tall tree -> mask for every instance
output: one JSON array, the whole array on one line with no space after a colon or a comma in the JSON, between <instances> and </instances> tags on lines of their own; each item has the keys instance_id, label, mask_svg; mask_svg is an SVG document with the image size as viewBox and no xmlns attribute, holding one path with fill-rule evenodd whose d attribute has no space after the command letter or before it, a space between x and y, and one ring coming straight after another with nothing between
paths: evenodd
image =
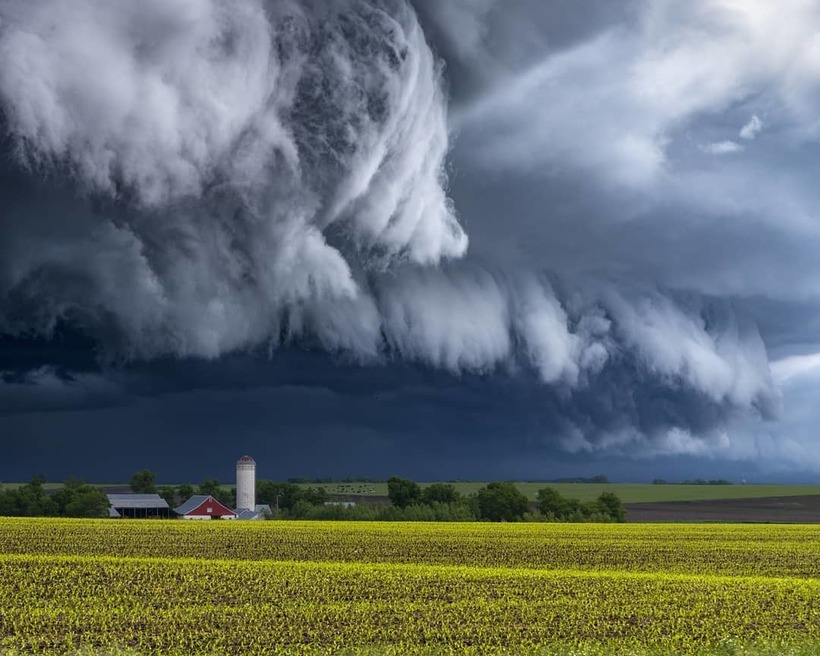
<instances>
[{"instance_id":1,"label":"tall tree","mask_svg":"<svg viewBox=\"0 0 820 656\"><path fill-rule=\"evenodd\" d=\"M63 514L68 517L97 518L108 516L109 503L106 495L101 488L90 485L84 485L76 489L72 500L66 504Z\"/></svg>"},{"instance_id":2,"label":"tall tree","mask_svg":"<svg viewBox=\"0 0 820 656\"><path fill-rule=\"evenodd\" d=\"M626 522L626 511L621 500L615 493L609 492L604 492L597 498L597 504L601 510L612 518L615 522Z\"/></svg>"},{"instance_id":3,"label":"tall tree","mask_svg":"<svg viewBox=\"0 0 820 656\"><path fill-rule=\"evenodd\" d=\"M216 497L221 491L221 482L217 479L205 479L198 487L199 494L204 495L210 495Z\"/></svg>"},{"instance_id":4,"label":"tall tree","mask_svg":"<svg viewBox=\"0 0 820 656\"><path fill-rule=\"evenodd\" d=\"M536 495L536 499L540 512L546 516L551 516L556 519L564 519L569 511L569 505L566 500L555 488L550 487L539 489Z\"/></svg>"},{"instance_id":5,"label":"tall tree","mask_svg":"<svg viewBox=\"0 0 820 656\"><path fill-rule=\"evenodd\" d=\"M393 476L388 481L388 496L392 504L400 508L405 508L411 505L419 504L422 498L421 487L414 481Z\"/></svg>"},{"instance_id":6,"label":"tall tree","mask_svg":"<svg viewBox=\"0 0 820 656\"><path fill-rule=\"evenodd\" d=\"M31 482L21 486L15 490L6 490L0 494L0 514L12 516L55 516L61 513L58 505L53 498L46 494L44 487L45 477L35 476Z\"/></svg>"},{"instance_id":7,"label":"tall tree","mask_svg":"<svg viewBox=\"0 0 820 656\"><path fill-rule=\"evenodd\" d=\"M176 488L173 486L164 486L160 488L159 493L160 497L162 498L172 507L176 505Z\"/></svg>"},{"instance_id":8,"label":"tall tree","mask_svg":"<svg viewBox=\"0 0 820 656\"><path fill-rule=\"evenodd\" d=\"M478 502L481 518L493 521L520 521L529 508L528 499L512 482L492 482L478 491Z\"/></svg>"},{"instance_id":9,"label":"tall tree","mask_svg":"<svg viewBox=\"0 0 820 656\"><path fill-rule=\"evenodd\" d=\"M223 504L232 508L235 507L235 488L224 489L218 479L207 479L199 485L199 494L208 495L212 496Z\"/></svg>"},{"instance_id":10,"label":"tall tree","mask_svg":"<svg viewBox=\"0 0 820 656\"><path fill-rule=\"evenodd\" d=\"M256 484L256 491L257 503L270 505L273 510L289 510L295 506L297 502L303 500L304 496L301 486L292 483L288 483L265 480L259 480Z\"/></svg>"},{"instance_id":11,"label":"tall tree","mask_svg":"<svg viewBox=\"0 0 820 656\"><path fill-rule=\"evenodd\" d=\"M194 495L194 488L189 484L185 483L178 486L176 490L176 495L179 499L180 503L184 503Z\"/></svg>"},{"instance_id":12,"label":"tall tree","mask_svg":"<svg viewBox=\"0 0 820 656\"><path fill-rule=\"evenodd\" d=\"M148 469L143 469L132 474L130 481L130 486L133 492L139 494L152 494L157 492L156 482L156 474Z\"/></svg>"},{"instance_id":13,"label":"tall tree","mask_svg":"<svg viewBox=\"0 0 820 656\"><path fill-rule=\"evenodd\" d=\"M426 487L422 492L422 502L426 504L431 505L436 502L450 504L460 502L461 496L454 485L446 483L434 483Z\"/></svg>"}]
</instances>

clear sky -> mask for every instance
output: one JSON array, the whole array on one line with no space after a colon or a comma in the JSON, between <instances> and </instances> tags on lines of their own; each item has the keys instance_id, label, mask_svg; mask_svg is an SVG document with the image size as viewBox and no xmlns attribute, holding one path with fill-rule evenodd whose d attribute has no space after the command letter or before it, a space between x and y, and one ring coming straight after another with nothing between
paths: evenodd
<instances>
[{"instance_id":1,"label":"clear sky","mask_svg":"<svg viewBox=\"0 0 820 656\"><path fill-rule=\"evenodd\" d=\"M118 480L145 466L167 480L231 476L233 459L249 451L267 477L409 475L418 478L549 478L603 473L620 480L709 477L813 481L820 476L817 390L820 383L820 188L814 179L819 150L820 8L803 0L623 0L470 0L206 1L0 0L0 480L22 480L35 473Z\"/></svg>"}]
</instances>

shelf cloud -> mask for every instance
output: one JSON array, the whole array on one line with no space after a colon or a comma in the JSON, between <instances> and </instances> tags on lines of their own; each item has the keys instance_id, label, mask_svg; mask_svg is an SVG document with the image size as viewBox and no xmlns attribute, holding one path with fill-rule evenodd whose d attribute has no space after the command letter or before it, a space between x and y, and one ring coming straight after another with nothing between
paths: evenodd
<instances>
[{"instance_id":1,"label":"shelf cloud","mask_svg":"<svg viewBox=\"0 0 820 656\"><path fill-rule=\"evenodd\" d=\"M735 425L775 425L784 402L768 361L811 352L812 332L800 329L796 317L819 317L815 164L818 152L815 110L820 84L814 40L820 14L811 3L720 0L623 4L618 10L587 0L572 8L526 0L445 3L417 0L264 1L145 0L138 2L0 0L0 335L45 343L68 330L90 340L99 370L72 376L59 361L19 364L0 379L0 415L29 412L37 389L60 406L117 406L149 393L126 372L153 362L221 361L244 353L276 370L293 350L328 353L327 366L380 380L386 370L412 373L420 367L462 383L528 389L514 412L539 414L539 440L569 452L732 457ZM736 453L751 458L742 439Z\"/></svg>"}]
</instances>

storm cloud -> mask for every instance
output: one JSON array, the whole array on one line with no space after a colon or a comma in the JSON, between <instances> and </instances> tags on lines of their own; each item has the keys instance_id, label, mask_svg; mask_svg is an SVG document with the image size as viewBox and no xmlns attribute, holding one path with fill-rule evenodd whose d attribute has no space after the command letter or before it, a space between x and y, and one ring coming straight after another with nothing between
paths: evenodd
<instances>
[{"instance_id":1,"label":"storm cloud","mask_svg":"<svg viewBox=\"0 0 820 656\"><path fill-rule=\"evenodd\" d=\"M398 400L388 411L374 400L387 391L415 408L436 397L434 417L460 411L462 398L505 398L494 411L526 418L476 438L464 449L517 439L570 453L642 458L675 455L754 459L748 431L776 431L784 388L770 371L770 361L814 353L818 340L796 322L819 319L817 200L812 165L818 155L816 114L820 61L814 42L820 15L812 3L717 0L687 2L572 3L367 0L224 3L216 0L126 3L0 0L0 329L9 355L25 339L42 347L66 331L89 341L93 364L71 365L60 356L0 361L0 412L20 430L19 415L78 407L110 409L211 387L214 375L228 395L242 389L323 389L333 377L335 395L355 386L389 417L407 416ZM136 373L156 362L196 370L199 360L212 361L200 380ZM225 381L221 361L245 357L272 373ZM317 424L360 425L334 401ZM326 354L310 380L298 374L304 352ZM381 418L369 430L390 432ZM402 431L405 441L425 438Z\"/></svg>"}]
</instances>

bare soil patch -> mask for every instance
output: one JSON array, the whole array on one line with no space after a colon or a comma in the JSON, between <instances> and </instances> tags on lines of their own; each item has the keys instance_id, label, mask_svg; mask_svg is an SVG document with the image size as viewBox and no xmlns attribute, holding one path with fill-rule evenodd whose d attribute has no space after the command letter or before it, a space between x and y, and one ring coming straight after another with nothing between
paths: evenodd
<instances>
[{"instance_id":1,"label":"bare soil patch","mask_svg":"<svg viewBox=\"0 0 820 656\"><path fill-rule=\"evenodd\" d=\"M719 500L637 503L625 504L628 511L627 521L632 522L748 522L771 523L820 523L820 495L805 495L807 496L775 497L748 499L727 499Z\"/></svg>"}]
</instances>

